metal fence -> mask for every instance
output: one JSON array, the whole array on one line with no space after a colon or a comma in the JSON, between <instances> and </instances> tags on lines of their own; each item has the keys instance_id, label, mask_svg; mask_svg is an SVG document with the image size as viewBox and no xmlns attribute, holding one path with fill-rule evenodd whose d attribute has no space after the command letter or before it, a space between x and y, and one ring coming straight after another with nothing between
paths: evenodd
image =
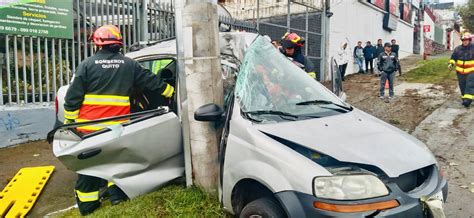
<instances>
[{"instance_id":1,"label":"metal fence","mask_svg":"<svg viewBox=\"0 0 474 218\"><path fill-rule=\"evenodd\" d=\"M253 22L259 33L266 35L275 40L279 40L287 32L294 32L305 38L306 42L302 52L314 63L321 80L324 76L319 72L324 72L324 65L322 58L325 52L324 36L324 29L325 15L323 17L324 1L318 0L310 1L288 0L223 0L225 6L231 14L241 20L245 20ZM309 4L301 4L305 2Z\"/></svg>"},{"instance_id":2,"label":"metal fence","mask_svg":"<svg viewBox=\"0 0 474 218\"><path fill-rule=\"evenodd\" d=\"M74 0L73 5L74 14L73 18L74 30L73 39L65 39L16 35L0 35L0 105L49 102L54 101L57 88L69 83L72 75L76 67L81 61L95 53L95 46L89 39L90 35L94 32L97 27L107 24L115 25L119 27L124 37L124 43L123 52L127 52L129 47L141 41L152 40L161 40L174 37L175 33L173 3L162 3L156 0Z\"/></svg>"},{"instance_id":3,"label":"metal fence","mask_svg":"<svg viewBox=\"0 0 474 218\"><path fill-rule=\"evenodd\" d=\"M308 12L306 13L291 14L289 25L287 16L278 16L260 19L259 24L259 32L263 34L268 35L273 39L279 39L287 32L294 32L305 38L306 42L302 52L315 64L316 69L321 69L321 58L323 54L322 45L322 25L321 12Z\"/></svg>"},{"instance_id":4,"label":"metal fence","mask_svg":"<svg viewBox=\"0 0 474 218\"><path fill-rule=\"evenodd\" d=\"M73 0L73 38L69 39L16 35L0 35L0 105L22 104L50 102L55 100L56 91L62 86L69 84L73 73L80 62L95 53L96 48L89 38L96 28L103 25L110 24L118 26L124 37L123 53L127 52L142 41L155 41L173 38L175 34L175 28L173 0L166 3L155 0ZM221 16L219 18L220 28L237 31L258 32L269 36L274 39L279 39L286 31L293 31L306 38L305 53L319 68L323 54L322 25L321 12L307 8L293 11L292 8L305 6L292 4L288 6L287 14L283 15L259 18L259 10L268 10L264 8L256 8L257 19L237 19Z\"/></svg>"},{"instance_id":5,"label":"metal fence","mask_svg":"<svg viewBox=\"0 0 474 218\"><path fill-rule=\"evenodd\" d=\"M219 16L219 27L220 31L236 31L253 32L257 32L257 27L255 23L250 21L239 20L231 17L223 16Z\"/></svg>"}]
</instances>

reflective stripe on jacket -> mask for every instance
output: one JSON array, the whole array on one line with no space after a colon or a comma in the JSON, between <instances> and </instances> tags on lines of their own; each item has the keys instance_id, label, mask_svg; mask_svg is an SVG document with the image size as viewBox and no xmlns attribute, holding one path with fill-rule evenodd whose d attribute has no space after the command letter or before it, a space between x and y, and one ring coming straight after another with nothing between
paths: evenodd
<instances>
[{"instance_id":1,"label":"reflective stripe on jacket","mask_svg":"<svg viewBox=\"0 0 474 218\"><path fill-rule=\"evenodd\" d=\"M78 118L75 122L83 122L90 121L102 118L124 115L130 113L130 103L129 96L102 95L86 94L82 105L80 111ZM121 121L112 121L96 124L86 126L82 126L77 128L78 130L93 131L99 130L108 126L125 122L128 120L123 120Z\"/></svg>"},{"instance_id":2,"label":"reflective stripe on jacket","mask_svg":"<svg viewBox=\"0 0 474 218\"><path fill-rule=\"evenodd\" d=\"M456 48L453 53L449 62L449 63L454 65L457 72L461 74L466 74L473 73L474 71L474 44L469 44L471 45L465 46L461 45L457 47Z\"/></svg>"}]
</instances>

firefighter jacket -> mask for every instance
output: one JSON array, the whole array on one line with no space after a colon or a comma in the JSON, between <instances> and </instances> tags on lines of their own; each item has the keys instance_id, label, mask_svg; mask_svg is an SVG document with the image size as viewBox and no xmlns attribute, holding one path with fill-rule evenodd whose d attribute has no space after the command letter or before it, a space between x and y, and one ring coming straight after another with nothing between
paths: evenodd
<instances>
[{"instance_id":1,"label":"firefighter jacket","mask_svg":"<svg viewBox=\"0 0 474 218\"><path fill-rule=\"evenodd\" d=\"M295 48L295 52L294 52L293 56L287 55L283 49L283 54L286 56L299 63L303 66L302 68L306 71L308 75L314 79L317 79L317 75L315 67L312 61L308 58L304 56L302 52L301 47L297 47L299 48Z\"/></svg>"},{"instance_id":2,"label":"firefighter jacket","mask_svg":"<svg viewBox=\"0 0 474 218\"><path fill-rule=\"evenodd\" d=\"M73 81L66 94L64 106L64 113L65 119L76 120L76 122L84 122L102 118L130 114L130 97L133 87L137 87L158 92L165 97L171 97L174 92L174 87L164 82L157 76L148 70L142 67L138 62L126 57L119 53L115 53L102 49L92 56L86 59L77 67ZM120 120L79 127L77 129L81 131L96 131L111 125L128 121L126 120Z\"/></svg>"},{"instance_id":3,"label":"firefighter jacket","mask_svg":"<svg viewBox=\"0 0 474 218\"><path fill-rule=\"evenodd\" d=\"M474 73L474 44L471 43L470 45L466 46L461 45L455 48L450 60L449 63L454 65L456 70L459 74L465 74Z\"/></svg>"}]
</instances>

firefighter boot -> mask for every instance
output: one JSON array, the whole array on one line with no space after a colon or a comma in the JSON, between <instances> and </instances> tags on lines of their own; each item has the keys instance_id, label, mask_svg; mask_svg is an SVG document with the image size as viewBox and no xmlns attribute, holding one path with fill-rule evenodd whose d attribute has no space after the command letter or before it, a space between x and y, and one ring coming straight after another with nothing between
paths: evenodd
<instances>
[{"instance_id":1,"label":"firefighter boot","mask_svg":"<svg viewBox=\"0 0 474 218\"><path fill-rule=\"evenodd\" d=\"M472 100L470 99L464 99L462 103L463 106L467 108L469 107L472 102Z\"/></svg>"},{"instance_id":2,"label":"firefighter boot","mask_svg":"<svg viewBox=\"0 0 474 218\"><path fill-rule=\"evenodd\" d=\"M117 186L114 184L110 182L109 181L108 188L108 192L110 196L110 200L112 204L112 205L116 205L122 202L123 201L128 200L128 198L126 194Z\"/></svg>"}]
</instances>

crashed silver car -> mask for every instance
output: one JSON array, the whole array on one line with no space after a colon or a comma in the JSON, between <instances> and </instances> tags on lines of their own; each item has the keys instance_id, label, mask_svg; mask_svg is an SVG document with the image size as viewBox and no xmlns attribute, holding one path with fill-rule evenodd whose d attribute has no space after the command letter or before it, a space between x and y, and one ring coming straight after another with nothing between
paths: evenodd
<instances>
[{"instance_id":1,"label":"crashed silver car","mask_svg":"<svg viewBox=\"0 0 474 218\"><path fill-rule=\"evenodd\" d=\"M205 104L195 112L195 120L221 123L224 127L220 148L220 199L226 211L239 217L250 217L254 215L266 217L422 217L442 213L442 205L447 196L447 183L440 170L434 157L424 144L408 134L346 103L321 84L310 77L273 47L267 38L251 33L221 33L222 71L225 89L225 105ZM74 131L75 123L62 126L52 133L54 153L67 167L79 173L103 178L114 182L131 198L153 191L167 182L184 174L183 151L181 131L181 109L187 101L178 94L173 101L132 113L130 122L119 125L110 126L106 129L86 135L79 135ZM167 41L126 55L148 67L153 60L176 58L175 41ZM167 68L173 73L166 78L179 88L175 65L173 61ZM59 108L64 101L65 86L58 93ZM143 92L146 99L159 98L159 94Z\"/></svg>"}]
</instances>

